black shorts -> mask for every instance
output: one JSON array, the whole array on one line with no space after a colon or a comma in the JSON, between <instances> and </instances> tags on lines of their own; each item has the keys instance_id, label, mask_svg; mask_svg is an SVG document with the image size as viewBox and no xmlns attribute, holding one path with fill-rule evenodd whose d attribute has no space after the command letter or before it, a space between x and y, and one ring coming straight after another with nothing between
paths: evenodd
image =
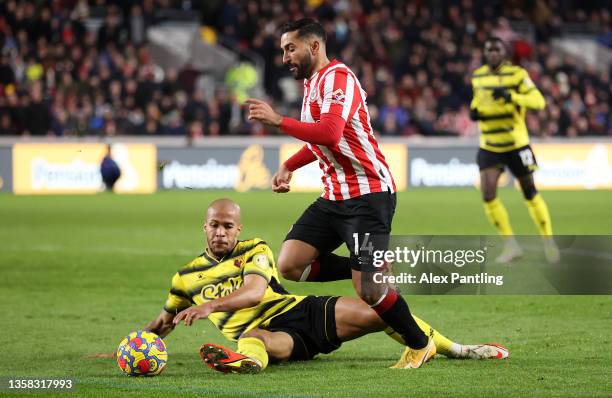
<instances>
[{"instance_id":1,"label":"black shorts","mask_svg":"<svg viewBox=\"0 0 612 398\"><path fill-rule=\"evenodd\" d=\"M292 337L294 344L290 360L308 360L320 353L330 353L341 346L341 342L338 337L336 331L335 306L339 297L325 296L308 296L290 310L272 319L267 327L261 328L270 331L281 331L287 333Z\"/></svg>"},{"instance_id":2,"label":"black shorts","mask_svg":"<svg viewBox=\"0 0 612 398\"><path fill-rule=\"evenodd\" d=\"M505 167L508 167L514 176L518 178L525 176L534 172L538 168L535 156L530 145L525 146L511 151L498 153L483 149L479 149L477 157L477 161L480 171L489 168L498 168L503 171Z\"/></svg>"},{"instance_id":3,"label":"black shorts","mask_svg":"<svg viewBox=\"0 0 612 398\"><path fill-rule=\"evenodd\" d=\"M351 259L351 267L358 271L375 271L370 261L362 261L359 255L355 251L355 234L357 234L358 245L362 248L367 233L371 235L370 241L373 245L375 250L386 250L396 205L396 194L389 192L380 192L363 195L355 198L339 201L328 200L320 197L306 209L286 236L285 240L299 240L307 243L318 249L321 253L332 252L343 243L347 244Z\"/></svg>"}]
</instances>

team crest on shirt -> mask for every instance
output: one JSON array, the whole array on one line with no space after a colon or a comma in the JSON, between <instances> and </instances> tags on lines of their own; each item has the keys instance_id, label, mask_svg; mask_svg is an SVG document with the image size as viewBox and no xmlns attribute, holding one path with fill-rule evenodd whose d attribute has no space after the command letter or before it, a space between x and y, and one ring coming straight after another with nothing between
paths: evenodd
<instances>
[{"instance_id":1,"label":"team crest on shirt","mask_svg":"<svg viewBox=\"0 0 612 398\"><path fill-rule=\"evenodd\" d=\"M314 102L317 101L318 95L318 91L316 90L311 90L308 94L308 99L310 102Z\"/></svg>"},{"instance_id":2,"label":"team crest on shirt","mask_svg":"<svg viewBox=\"0 0 612 398\"><path fill-rule=\"evenodd\" d=\"M332 98L331 103L334 104L340 104L340 105L344 104L346 97L342 89L340 88L339 88L332 93Z\"/></svg>"}]
</instances>

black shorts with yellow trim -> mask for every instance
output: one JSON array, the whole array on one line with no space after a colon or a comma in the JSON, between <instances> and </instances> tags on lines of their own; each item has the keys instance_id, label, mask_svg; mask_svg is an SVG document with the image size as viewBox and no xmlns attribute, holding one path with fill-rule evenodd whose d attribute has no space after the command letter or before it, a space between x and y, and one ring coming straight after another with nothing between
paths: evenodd
<instances>
[{"instance_id":1,"label":"black shorts with yellow trim","mask_svg":"<svg viewBox=\"0 0 612 398\"><path fill-rule=\"evenodd\" d=\"M327 296L307 296L304 300L288 311L272 319L265 329L273 332L280 331L287 333L292 337L294 344L290 360L308 360L320 353L327 354L339 348L341 344L336 332L335 306L339 297Z\"/></svg>"},{"instance_id":2,"label":"black shorts with yellow trim","mask_svg":"<svg viewBox=\"0 0 612 398\"><path fill-rule=\"evenodd\" d=\"M530 145L528 145L506 152L495 152L480 148L477 155L477 162L480 170L491 168L498 168L502 171L504 171L505 167L508 167L514 176L518 178L531 174L538 168L537 161Z\"/></svg>"}]
</instances>

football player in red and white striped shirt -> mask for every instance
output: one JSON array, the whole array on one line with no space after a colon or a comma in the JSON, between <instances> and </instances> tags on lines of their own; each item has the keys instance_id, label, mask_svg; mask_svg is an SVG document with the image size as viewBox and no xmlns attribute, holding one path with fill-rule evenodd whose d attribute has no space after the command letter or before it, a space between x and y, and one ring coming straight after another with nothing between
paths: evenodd
<instances>
[{"instance_id":1,"label":"football player in red and white striped shirt","mask_svg":"<svg viewBox=\"0 0 612 398\"><path fill-rule=\"evenodd\" d=\"M352 278L354 286L362 299L372 306L383 320L402 337L408 347L394 368L418 368L435 354L435 346L430 338L424 334L413 318L406 302L392 287L373 282L373 275L381 270L373 266L371 250L386 250L396 203L395 184L387 163L374 136L366 103L366 95L354 73L343 63L328 59L325 46L326 34L320 23L310 19L304 19L283 25L281 41L284 62L295 78L304 80L304 95L300 121L279 115L264 101L249 99L249 119L280 128L285 133L306 142L302 149L285 162L274 176L272 183L274 192L288 192L293 171L317 159L323 174L324 193L310 205L288 233L278 258L278 267L285 278L296 280L325 281ZM349 259L332 253L342 242L346 244L351 254Z\"/></svg>"}]
</instances>

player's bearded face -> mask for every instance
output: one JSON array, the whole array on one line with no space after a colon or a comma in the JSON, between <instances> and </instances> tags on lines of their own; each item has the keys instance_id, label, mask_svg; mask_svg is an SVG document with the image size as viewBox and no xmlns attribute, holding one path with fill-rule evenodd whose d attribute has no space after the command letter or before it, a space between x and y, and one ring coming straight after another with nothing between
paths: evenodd
<instances>
[{"instance_id":1,"label":"player's bearded face","mask_svg":"<svg viewBox=\"0 0 612 398\"><path fill-rule=\"evenodd\" d=\"M301 80L310 77L310 72L312 68L313 62L312 56L307 50L303 55L294 61L287 65L290 69L293 76L296 80Z\"/></svg>"},{"instance_id":2,"label":"player's bearded face","mask_svg":"<svg viewBox=\"0 0 612 398\"><path fill-rule=\"evenodd\" d=\"M298 37L296 32L287 32L282 35L281 40L281 47L283 50L283 63L289 70L295 79L298 80L309 78L312 72L314 60L313 56L310 50L310 43L307 39Z\"/></svg>"}]
</instances>

